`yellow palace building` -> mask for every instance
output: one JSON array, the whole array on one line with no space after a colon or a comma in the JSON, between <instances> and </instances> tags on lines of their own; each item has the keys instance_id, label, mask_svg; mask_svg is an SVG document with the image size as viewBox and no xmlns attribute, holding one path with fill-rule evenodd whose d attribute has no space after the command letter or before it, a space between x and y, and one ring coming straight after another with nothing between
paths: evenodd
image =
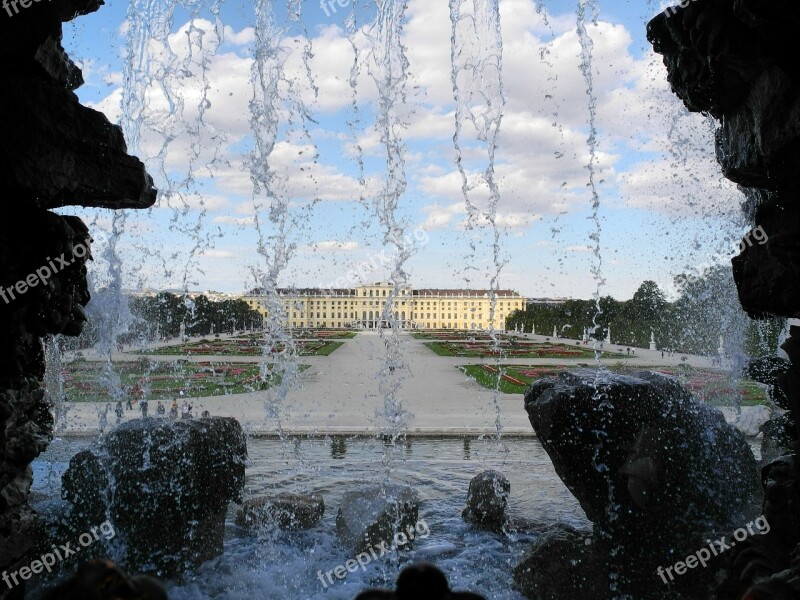
<instances>
[{"instance_id":1,"label":"yellow palace building","mask_svg":"<svg viewBox=\"0 0 800 600\"><path fill-rule=\"evenodd\" d=\"M388 309L394 286L389 283L377 283L348 289L280 289L279 294L285 326L293 328L371 329L390 326L387 316L393 318L403 329L437 329L488 330L492 324L495 330L505 330L506 318L515 311L525 309L526 299L516 292L509 290L495 290L495 317L491 319L491 298L488 290L440 289L413 289L409 287L401 289ZM262 294L254 293L242 298L252 307L266 316L268 301Z\"/></svg>"}]
</instances>

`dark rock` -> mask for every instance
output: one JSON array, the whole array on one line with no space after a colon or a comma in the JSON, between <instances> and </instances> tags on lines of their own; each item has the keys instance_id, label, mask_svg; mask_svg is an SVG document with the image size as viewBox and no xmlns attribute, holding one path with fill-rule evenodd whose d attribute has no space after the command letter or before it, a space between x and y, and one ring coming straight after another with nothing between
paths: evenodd
<instances>
[{"instance_id":1,"label":"dark rock","mask_svg":"<svg viewBox=\"0 0 800 600\"><path fill-rule=\"evenodd\" d=\"M762 463L767 462L791 452L795 437L796 425L791 414L787 412L776 416L767 421L762 428L761 455Z\"/></svg>"},{"instance_id":2,"label":"dark rock","mask_svg":"<svg viewBox=\"0 0 800 600\"><path fill-rule=\"evenodd\" d=\"M128 155L121 129L110 123L102 113L81 105L73 92L44 76L32 74L17 74L0 87L0 104L11 118L0 119L0 138L7 140L24 140L24 143L8 143L0 145L0 181L4 182L6 193L22 202L41 208L54 208L73 204L110 208L146 208L155 203L156 195L152 180L139 160Z\"/></svg>"},{"instance_id":3,"label":"dark rock","mask_svg":"<svg viewBox=\"0 0 800 600\"><path fill-rule=\"evenodd\" d=\"M800 12L796 2L771 2L768 9L753 1L733 0L695 0L684 6L667 9L648 24L648 38L657 52L663 55L672 89L691 111L708 113L722 121L717 136L717 156L726 177L747 187L770 188L793 181L800 184L800 174L796 168L800 157L800 72L795 58L796 32L800 26Z\"/></svg>"},{"instance_id":4,"label":"dark rock","mask_svg":"<svg viewBox=\"0 0 800 600\"><path fill-rule=\"evenodd\" d=\"M796 458L791 454L771 460L762 468L765 496L762 518L770 528L763 535L749 536L731 549L730 567L724 580L717 590L717 600L738 600L742 598L772 600L798 597L792 594L792 586L800 580L800 548L796 547L800 533L800 502L797 496ZM759 591L751 596L749 588Z\"/></svg>"},{"instance_id":5,"label":"dark rock","mask_svg":"<svg viewBox=\"0 0 800 600\"><path fill-rule=\"evenodd\" d=\"M419 499L415 490L409 486L394 484L366 484L344 492L336 521L337 533L341 542L359 553L384 544L389 548L410 549L413 544L413 535L418 521ZM404 538L407 542L401 543Z\"/></svg>"},{"instance_id":6,"label":"dark rock","mask_svg":"<svg viewBox=\"0 0 800 600\"><path fill-rule=\"evenodd\" d=\"M31 460L44 450L52 434L53 421L45 395L39 385L45 371L41 339L48 334L79 335L87 317L83 309L89 299L85 263L90 257L88 228L76 217L61 217L41 209L69 204L114 208L151 206L155 199L152 181L139 161L127 155L120 129L110 124L102 114L80 105L73 91L84 82L80 70L68 57L61 46L63 22L99 9L103 0L66 0L8 3L0 9L0 105L0 179L8 206L0 222L0 412L0 571L27 564L37 522L28 502ZM21 597L26 593L22 584L9 593Z\"/></svg>"},{"instance_id":7,"label":"dark rock","mask_svg":"<svg viewBox=\"0 0 800 600\"><path fill-rule=\"evenodd\" d=\"M629 376L578 370L535 382L525 395L525 406L531 421L560 478L579 501L588 518L594 523L596 544L614 551L608 569L622 574L618 582L622 589L637 585L674 556L684 556L704 545L703 532L733 530L757 515L761 498L760 482L754 457L742 434L726 423L721 413L697 401L674 379L646 371Z\"/></svg>"},{"instance_id":8,"label":"dark rock","mask_svg":"<svg viewBox=\"0 0 800 600\"><path fill-rule=\"evenodd\" d=\"M324 513L324 500L320 494L287 494L278 495L274 497L258 497L245 500L236 517L236 523L243 527L257 528L267 525L273 525L286 530L296 530L313 528L318 524Z\"/></svg>"},{"instance_id":9,"label":"dark rock","mask_svg":"<svg viewBox=\"0 0 800 600\"><path fill-rule=\"evenodd\" d=\"M679 559L673 555L663 556L663 564L651 565L637 579L629 573L637 570L637 564L620 564L615 556L617 549L613 542L600 540L590 532L577 530L565 524L557 524L542 533L513 571L514 587L530 599L559 599L606 600L625 597L640 600L684 600L713 597L713 578L723 563L721 557L710 560L706 569L686 572L683 576L664 581L658 576L657 567L670 567ZM701 541L691 552L703 547Z\"/></svg>"},{"instance_id":10,"label":"dark rock","mask_svg":"<svg viewBox=\"0 0 800 600\"><path fill-rule=\"evenodd\" d=\"M563 524L558 524L546 530L527 552L524 558L513 570L514 584L527 598L603 598L606 586L601 571L595 561L591 546L592 542L591 532L582 532Z\"/></svg>"},{"instance_id":11,"label":"dark rock","mask_svg":"<svg viewBox=\"0 0 800 600\"><path fill-rule=\"evenodd\" d=\"M760 206L756 213L755 223L768 239L765 243L742 244L744 250L732 260L734 278L742 306L752 318L769 317L773 315L791 317L800 316L800 240L797 233L800 229L800 190L796 190L790 203L784 196L783 203L769 202Z\"/></svg>"},{"instance_id":12,"label":"dark rock","mask_svg":"<svg viewBox=\"0 0 800 600\"><path fill-rule=\"evenodd\" d=\"M450 590L448 582L444 574L434 565L427 563L420 563L405 568L398 577L396 592L385 590L368 590L359 594L355 600L485 600L482 596L468 592L455 592Z\"/></svg>"},{"instance_id":13,"label":"dark rock","mask_svg":"<svg viewBox=\"0 0 800 600\"><path fill-rule=\"evenodd\" d=\"M97 525L99 518L109 519L125 547L125 557L120 561L127 569L164 576L176 575L222 553L225 517L229 501L239 501L244 482L246 443L241 427L233 418L216 418L171 422L161 419L139 419L125 423L110 432L99 446L75 456L62 480L62 496L74 506L75 526Z\"/></svg>"},{"instance_id":14,"label":"dark rock","mask_svg":"<svg viewBox=\"0 0 800 600\"><path fill-rule=\"evenodd\" d=\"M654 531L667 530L727 529L736 526L752 514L755 502L760 501L759 481L754 457L742 435L726 423L721 413L694 399L676 380L650 372L641 372L631 376L602 373L596 390L594 386L597 375L594 371L574 371L538 381L526 392L525 406L532 424L551 459L558 474L580 502L589 519L605 531L612 531L627 526L629 517L640 525L653 520ZM609 513L609 499L620 507L617 514Z\"/></svg>"},{"instance_id":15,"label":"dark rock","mask_svg":"<svg viewBox=\"0 0 800 600\"><path fill-rule=\"evenodd\" d=\"M751 187L773 187L781 183L790 182L799 183L798 174L794 168L800 158L800 147L797 142L800 137L800 80L777 65L772 65L762 72L751 82L748 95L741 107L725 116L717 133L716 155L725 176L734 182Z\"/></svg>"},{"instance_id":16,"label":"dark rock","mask_svg":"<svg viewBox=\"0 0 800 600\"><path fill-rule=\"evenodd\" d=\"M5 116L0 121L0 138L6 141L0 145L0 178L9 197L15 197L18 204L47 208L74 205L113 208L147 208L155 202L156 194L152 181L139 160L128 155L120 127L111 124L102 113L81 105L73 91L83 83L81 72L61 47L62 22L96 10L103 4L102 0L61 0L57 2L36 2L12 15L5 9L0 10L0 59L5 66L0 93L0 102Z\"/></svg>"},{"instance_id":17,"label":"dark rock","mask_svg":"<svg viewBox=\"0 0 800 600\"><path fill-rule=\"evenodd\" d=\"M76 217L56 215L45 210L21 208L0 220L0 263L6 266L0 277L0 339L9 341L0 345L0 377L18 378L29 374L39 378L44 375L44 359L39 338L49 334L75 335L81 331L86 319L83 309L90 299L86 279L86 263L91 259L90 238L86 226Z\"/></svg>"},{"instance_id":18,"label":"dark rock","mask_svg":"<svg viewBox=\"0 0 800 600\"><path fill-rule=\"evenodd\" d=\"M507 478L497 471L489 470L481 473L470 481L466 507L462 513L462 519L480 528L495 531L502 531L507 521L506 513L507 501L510 491L510 483Z\"/></svg>"},{"instance_id":19,"label":"dark rock","mask_svg":"<svg viewBox=\"0 0 800 600\"><path fill-rule=\"evenodd\" d=\"M777 356L765 356L759 358L750 360L746 366L742 374L745 377L766 385L775 385L778 376L788 371L792 364L787 360Z\"/></svg>"}]
</instances>

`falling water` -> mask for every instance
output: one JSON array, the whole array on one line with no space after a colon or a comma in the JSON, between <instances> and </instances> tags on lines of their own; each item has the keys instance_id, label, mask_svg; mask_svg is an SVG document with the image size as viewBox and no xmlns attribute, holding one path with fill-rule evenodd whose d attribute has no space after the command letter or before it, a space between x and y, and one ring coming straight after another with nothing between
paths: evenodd
<instances>
[{"instance_id":1,"label":"falling water","mask_svg":"<svg viewBox=\"0 0 800 600\"><path fill-rule=\"evenodd\" d=\"M467 229L488 223L492 232L492 256L494 269L490 284L490 334L496 354L496 369L500 372L499 340L494 322L497 305L497 292L501 272L505 263L501 257L500 234L496 220L500 193L495 174L495 163L498 140L505 104L505 97L502 76L502 57L503 47L498 0L450 0L450 11L452 24L451 55L452 68L451 75L454 97L456 104L454 142L457 166L462 179L462 192L467 210ZM486 155L486 161L483 172L470 174L464 164L463 129L467 122L471 123ZM493 394L496 440L502 439L499 376ZM473 201L471 192L477 188L488 193L488 206L483 212ZM477 259L473 242L473 256L467 260L475 265Z\"/></svg>"},{"instance_id":2,"label":"falling water","mask_svg":"<svg viewBox=\"0 0 800 600\"><path fill-rule=\"evenodd\" d=\"M601 204L596 179L596 168L598 156L597 106L593 70L593 59L594 43L588 31L589 24L596 25L599 11L595 0L579 0L577 12L577 28L581 49L581 60L580 67L586 86L589 116L588 120L589 134L587 141L590 158L587 168L589 175L588 182L591 193L592 222L595 230L588 236L594 245L593 250L595 264L590 269L596 285L594 297L596 310L593 319L594 334L599 330L598 321L602 313L600 301L602 288L605 283L602 274L603 258L601 252L601 231L600 208ZM614 444L617 440L607 440L607 435L604 425L608 423L613 406L607 396L600 387L607 374L600 364L602 346L595 341L595 352L597 367L594 383L595 389L595 400L600 418L598 428L595 434L597 438L594 456L594 467L599 473L607 472L607 444ZM606 509L609 524L613 523L617 515L618 507L613 500L614 487L610 481ZM613 595L618 591L619 574L612 564L609 571L609 588Z\"/></svg>"},{"instance_id":3,"label":"falling water","mask_svg":"<svg viewBox=\"0 0 800 600\"><path fill-rule=\"evenodd\" d=\"M268 420L275 421L281 439L286 440L282 427L283 409L285 398L299 376L296 345L291 335L284 327L286 316L278 285L278 279L290 260L293 249L288 241L289 213L289 198L280 193L277 175L272 165L272 157L279 135L281 84L285 81L284 66L289 54L282 44L289 23L280 28L275 23L271 1L259 0L254 7L256 16L254 58L251 77L255 94L250 104L251 116L250 122L255 144L250 162L255 222L259 237L258 250L264 265L254 270L255 279L260 283L259 291L267 313L264 329L263 360L261 370L262 379L269 381L274 376L280 377L280 384L267 390L265 404ZM300 7L290 2L290 13Z\"/></svg>"},{"instance_id":4,"label":"falling water","mask_svg":"<svg viewBox=\"0 0 800 600\"><path fill-rule=\"evenodd\" d=\"M347 37L353 53L353 62L350 69L348 83L351 89L351 108L352 116L347 121L347 125L353 140L353 146L356 152L356 160L358 171L358 181L360 188L359 201L364 207L364 218L360 226L365 230L369 225L368 217L369 213L366 197L366 184L364 154L364 150L359 138L362 124L362 113L359 103L358 87L359 77L361 73L360 60L360 53L358 43L359 25L358 20L359 0L353 0L350 14L346 20L346 27Z\"/></svg>"},{"instance_id":5,"label":"falling water","mask_svg":"<svg viewBox=\"0 0 800 600\"><path fill-rule=\"evenodd\" d=\"M130 151L143 159L159 190L158 208L171 211L168 227L172 242L168 252L155 248L149 239L133 242L141 256L151 258L162 265L161 279L169 286L179 282L184 294L197 285L201 259L222 234L207 226L207 202L203 186L196 181L196 175L213 176L217 170L226 166L223 150L227 142L226 135L207 120L207 113L212 106L210 95L212 91L209 74L218 49L224 40L224 28L219 16L221 0L209 0L208 10L214 22L201 17L206 0L131 0L128 10L127 54L125 63L121 123ZM178 32L173 31L177 8L185 8L190 14L187 24ZM177 169L173 165L177 158L185 165ZM148 217L155 217L155 209L150 209Z\"/></svg>"},{"instance_id":6,"label":"falling water","mask_svg":"<svg viewBox=\"0 0 800 600\"><path fill-rule=\"evenodd\" d=\"M63 355L60 338L51 336L46 339L44 344L45 360L45 371L43 385L54 411L54 432L57 436L66 423L68 408L64 401L64 383L62 373L63 365L62 361Z\"/></svg>"},{"instance_id":7,"label":"falling water","mask_svg":"<svg viewBox=\"0 0 800 600\"><path fill-rule=\"evenodd\" d=\"M376 128L385 152L385 177L382 188L373 201L373 213L382 227L383 243L395 249L390 281L394 286L382 309L380 319L389 323L392 331L390 338L386 337L381 327L380 332L386 351L383 370L379 374L379 388L384 404L375 414L381 425L381 435L389 442L385 445L384 462L388 478L393 464L393 455L397 449L394 442L407 430L410 414L403 406L401 391L404 369L396 370L403 363L399 333L399 325L396 313L400 310L400 299L405 297L409 311L411 298L402 294L409 284L405 264L413 252L404 233L404 226L398 215L400 201L407 189L405 158L406 149L402 137L404 126L403 111L406 110L408 70L409 65L402 39L408 0L376 0L377 15L367 35L371 43L369 72L377 87L378 99Z\"/></svg>"}]
</instances>

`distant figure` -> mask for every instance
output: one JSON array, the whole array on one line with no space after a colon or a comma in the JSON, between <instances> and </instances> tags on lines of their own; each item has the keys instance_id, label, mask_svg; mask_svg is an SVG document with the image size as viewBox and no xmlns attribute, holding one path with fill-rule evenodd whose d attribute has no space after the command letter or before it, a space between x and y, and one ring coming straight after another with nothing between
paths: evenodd
<instances>
[{"instance_id":1,"label":"distant figure","mask_svg":"<svg viewBox=\"0 0 800 600\"><path fill-rule=\"evenodd\" d=\"M188 402L184 401L182 408L182 419L191 419L192 417L191 410L192 412L192 405L188 404Z\"/></svg>"},{"instance_id":2,"label":"distant figure","mask_svg":"<svg viewBox=\"0 0 800 600\"><path fill-rule=\"evenodd\" d=\"M126 406L127 410L131 410L133 409L131 399L129 396L126 400Z\"/></svg>"},{"instance_id":3,"label":"distant figure","mask_svg":"<svg viewBox=\"0 0 800 600\"><path fill-rule=\"evenodd\" d=\"M167 412L164 406L161 401L158 401L157 408L157 414L159 415L163 415Z\"/></svg>"},{"instance_id":4,"label":"distant figure","mask_svg":"<svg viewBox=\"0 0 800 600\"><path fill-rule=\"evenodd\" d=\"M665 356L665 353L662 349L661 354L661 355L662 360Z\"/></svg>"},{"instance_id":5,"label":"distant figure","mask_svg":"<svg viewBox=\"0 0 800 600\"><path fill-rule=\"evenodd\" d=\"M140 408L142 417L143 418L147 417L148 409L148 404L147 400L143 399L142 399L140 404Z\"/></svg>"},{"instance_id":6,"label":"distant figure","mask_svg":"<svg viewBox=\"0 0 800 600\"><path fill-rule=\"evenodd\" d=\"M626 349L627 355L630 355L631 351L631 350L628 346Z\"/></svg>"},{"instance_id":7,"label":"distant figure","mask_svg":"<svg viewBox=\"0 0 800 600\"><path fill-rule=\"evenodd\" d=\"M177 401L175 400L174 399L170 409L169 416L172 420L177 420L178 416L178 408Z\"/></svg>"},{"instance_id":8,"label":"distant figure","mask_svg":"<svg viewBox=\"0 0 800 600\"><path fill-rule=\"evenodd\" d=\"M210 418L210 413L208 410L204 410L201 414L202 418Z\"/></svg>"},{"instance_id":9,"label":"distant figure","mask_svg":"<svg viewBox=\"0 0 800 600\"><path fill-rule=\"evenodd\" d=\"M120 401L119 399L118 401L115 408L115 412L117 419L117 425L121 422L124 412L121 399Z\"/></svg>"}]
</instances>

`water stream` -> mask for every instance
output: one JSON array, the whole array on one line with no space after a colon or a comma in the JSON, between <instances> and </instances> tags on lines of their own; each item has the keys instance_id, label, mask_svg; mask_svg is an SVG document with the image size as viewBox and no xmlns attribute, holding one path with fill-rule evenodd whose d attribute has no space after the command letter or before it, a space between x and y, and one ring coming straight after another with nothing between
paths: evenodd
<instances>
[{"instance_id":1,"label":"water stream","mask_svg":"<svg viewBox=\"0 0 800 600\"><path fill-rule=\"evenodd\" d=\"M490 300L489 313L490 324L489 332L494 348L499 349L497 330L505 330L504 324L494 322L497 311L497 293L501 274L505 261L502 256L501 237L497 220L500 192L495 170L498 142L505 104L502 61L503 47L499 3L495 0L450 0L450 14L452 25L451 52L451 78L456 108L453 141L456 153L456 162L461 178L461 187L467 211L466 230L488 225L491 244L492 269L488 291ZM474 138L485 157L482 172L468 173L464 163L463 137L466 122L473 126L468 134ZM500 393L500 379L498 378L493 397L496 435L498 442L502 436ZM481 210L472 199L475 189L488 196L485 209ZM464 258L466 265L476 265L482 261L472 241L472 254ZM494 368L500 370L499 354Z\"/></svg>"}]
</instances>

